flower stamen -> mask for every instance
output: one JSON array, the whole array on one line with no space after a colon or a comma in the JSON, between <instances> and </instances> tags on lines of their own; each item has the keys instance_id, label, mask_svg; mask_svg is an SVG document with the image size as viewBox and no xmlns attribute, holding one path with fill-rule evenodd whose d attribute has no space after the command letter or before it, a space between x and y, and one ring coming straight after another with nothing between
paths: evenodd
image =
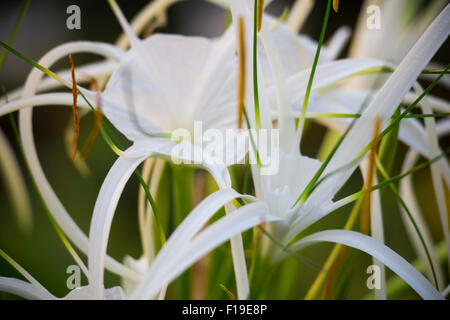
<instances>
[{"instance_id":1,"label":"flower stamen","mask_svg":"<svg viewBox=\"0 0 450 320\"><path fill-rule=\"evenodd\" d=\"M74 63L72 55L69 55L69 58L71 66L72 87L73 101L72 109L75 129L75 137L74 150L72 155L72 159L73 161L77 152L80 128L79 127L79 115L77 105L78 92L74 68Z\"/></svg>"},{"instance_id":2,"label":"flower stamen","mask_svg":"<svg viewBox=\"0 0 450 320\"><path fill-rule=\"evenodd\" d=\"M361 212L360 228L362 233L367 234L369 233L369 228L371 200L371 193L367 192L364 197ZM372 143L369 158L369 162L367 170L365 188L366 190L370 190L372 188L374 175L375 171L375 165L378 143ZM374 131L373 130L374 142L379 135L381 126L381 118L377 117L375 120Z\"/></svg>"},{"instance_id":3,"label":"flower stamen","mask_svg":"<svg viewBox=\"0 0 450 320\"><path fill-rule=\"evenodd\" d=\"M83 148L81 152L81 156L84 160L87 156L87 155L92 148L99 135L102 124L103 118L103 114L101 106L101 95L99 85L95 78L88 76L89 79L91 90L97 92L96 99L96 108L94 117L94 125Z\"/></svg>"},{"instance_id":4,"label":"flower stamen","mask_svg":"<svg viewBox=\"0 0 450 320\"><path fill-rule=\"evenodd\" d=\"M257 28L258 32L261 30L263 14L264 10L264 0L257 0L257 10L258 8L257 15Z\"/></svg>"},{"instance_id":5,"label":"flower stamen","mask_svg":"<svg viewBox=\"0 0 450 320\"><path fill-rule=\"evenodd\" d=\"M339 0L333 0L333 9L337 14L339 7Z\"/></svg>"},{"instance_id":6,"label":"flower stamen","mask_svg":"<svg viewBox=\"0 0 450 320\"><path fill-rule=\"evenodd\" d=\"M242 17L240 17L238 26L239 26L239 63L238 98L238 129L242 128L243 117L244 109L245 87L245 76L246 78L245 72L246 68L245 63L245 49L244 26L244 21Z\"/></svg>"}]
</instances>

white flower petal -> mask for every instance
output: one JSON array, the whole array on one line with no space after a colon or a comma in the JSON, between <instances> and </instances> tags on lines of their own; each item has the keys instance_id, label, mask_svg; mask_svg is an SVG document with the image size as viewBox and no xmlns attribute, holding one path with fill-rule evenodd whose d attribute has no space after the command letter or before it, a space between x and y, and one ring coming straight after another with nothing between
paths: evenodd
<instances>
[{"instance_id":1,"label":"white flower petal","mask_svg":"<svg viewBox=\"0 0 450 320\"><path fill-rule=\"evenodd\" d=\"M311 245L322 242L329 242L340 243L363 251L373 256L382 262L405 281L424 299L444 299L441 295L425 277L403 258L386 246L380 243L374 239L357 232L342 230L328 230L316 233L299 240L289 248L296 251Z\"/></svg>"},{"instance_id":2,"label":"white flower petal","mask_svg":"<svg viewBox=\"0 0 450 320\"><path fill-rule=\"evenodd\" d=\"M184 270L208 252L233 236L265 221L274 221L279 219L269 215L267 206L261 202L256 202L244 206L240 208L211 225L195 237L188 245L178 252L178 255L170 261L166 261L166 265L160 267L147 277L146 280L130 298L148 299L153 296L163 284L171 281Z\"/></svg>"},{"instance_id":3,"label":"white flower petal","mask_svg":"<svg viewBox=\"0 0 450 320\"><path fill-rule=\"evenodd\" d=\"M370 68L386 66L384 61L373 59L344 59L335 61L322 63L317 66L313 84L312 85L312 91L326 87L352 75ZM300 72L288 78L287 83L288 100L291 105L293 105L298 101L303 99L311 70L309 69ZM276 105L276 96L274 88L270 88L268 93L270 105Z\"/></svg>"},{"instance_id":4,"label":"white flower petal","mask_svg":"<svg viewBox=\"0 0 450 320\"><path fill-rule=\"evenodd\" d=\"M442 170L443 168L442 163L446 161L445 159L440 159L440 160L431 164L431 173L434 191L435 195L443 233L447 248L450 248L450 232L448 224L448 215L446 203L445 187L442 181ZM424 119L426 131L426 139L429 152L429 160L439 156L441 154L439 146L438 136L436 128L435 118L428 117ZM424 114L429 114L433 112L427 98L425 96L422 105L422 110ZM423 90L419 84L415 82L414 89L418 94L422 94ZM448 250L448 257L450 261L450 250ZM450 271L450 264L449 269Z\"/></svg>"},{"instance_id":5,"label":"white flower petal","mask_svg":"<svg viewBox=\"0 0 450 320\"><path fill-rule=\"evenodd\" d=\"M350 27L346 26L342 26L334 33L331 39L327 43L325 48L331 60L338 58L351 36L351 31Z\"/></svg>"},{"instance_id":6,"label":"white flower petal","mask_svg":"<svg viewBox=\"0 0 450 320\"><path fill-rule=\"evenodd\" d=\"M432 24L411 50L402 62L374 98L364 112L360 119L358 119L331 160L323 175L325 175L349 163L372 139L374 122L376 117L381 117L382 121L382 128L384 128L392 115L423 69L438 49L446 39L450 31L450 4L444 10ZM353 168L339 172L332 178L325 181L316 189L311 197L317 196L314 201L319 201L330 198L337 192L353 171Z\"/></svg>"},{"instance_id":7,"label":"white flower petal","mask_svg":"<svg viewBox=\"0 0 450 320\"><path fill-rule=\"evenodd\" d=\"M442 269L437 259L434 242L432 236L422 213L413 189L412 176L409 175L400 181L399 191L411 214L429 251L440 289L444 286ZM407 234L416 253L425 266L426 272L428 279L433 280L433 275L431 267L423 245L415 229L407 215L403 207L401 209L401 217L406 228ZM406 155L401 172L406 172L413 168L419 155L417 151L410 149Z\"/></svg>"},{"instance_id":8,"label":"white flower petal","mask_svg":"<svg viewBox=\"0 0 450 320\"><path fill-rule=\"evenodd\" d=\"M65 209L47 180L39 161L34 141L32 126L32 107L19 111L19 128L25 155L32 174L37 185L50 212L60 227L70 240L86 254L88 251L88 240L86 236L76 224ZM47 68L60 59L74 53L81 52L88 52L103 55L115 59L119 59L123 56L123 51L111 45L99 43L85 42L70 42L54 48L41 58L38 63ZM27 79L22 96L28 98L34 95L44 74L39 69L33 69ZM108 256L107 261L107 267L116 273L126 277L134 277L136 275Z\"/></svg>"},{"instance_id":9,"label":"white flower petal","mask_svg":"<svg viewBox=\"0 0 450 320\"><path fill-rule=\"evenodd\" d=\"M236 119L236 59L231 35L225 35L222 39L215 41L204 38L173 35L155 35L139 43L141 51L131 50L111 77L103 94L106 105L115 103L113 108L105 108L105 114L116 127L131 140L139 140L149 133L171 132L176 129L183 128L192 131L194 120L203 121L206 130L208 126L220 129L219 125L231 127ZM142 61L142 54L145 54L145 67ZM221 121L209 121L216 116Z\"/></svg>"},{"instance_id":10,"label":"white flower petal","mask_svg":"<svg viewBox=\"0 0 450 320\"><path fill-rule=\"evenodd\" d=\"M118 64L116 61L103 61L84 65L82 66L76 67L75 72L78 85L79 84L89 82L90 77L98 78L109 75L117 68ZM51 77L45 76L40 82L36 92L40 92L60 88L63 86L61 83ZM14 90L7 93L8 100L12 101L21 97L23 89L23 87L18 87L20 88ZM71 69L64 69L64 70L57 72L62 79L67 82L71 82ZM6 99L4 97L0 97L0 104L6 103Z\"/></svg>"},{"instance_id":11,"label":"white flower petal","mask_svg":"<svg viewBox=\"0 0 450 320\"><path fill-rule=\"evenodd\" d=\"M125 153L118 158L108 173L103 183L96 201L90 227L88 260L89 262L89 287L91 288L93 297L99 299L103 299L103 281L105 258L110 229L117 205L125 185L136 168L144 159L151 155L150 153L136 158L131 158Z\"/></svg>"},{"instance_id":12,"label":"white flower petal","mask_svg":"<svg viewBox=\"0 0 450 320\"><path fill-rule=\"evenodd\" d=\"M187 245L192 238L196 235L204 224L222 207L235 198L242 197L247 200L251 201L255 201L256 199L250 196L243 196L232 189L228 188L229 189L222 189L212 194L206 198L195 208L191 211L170 237L153 262L147 275L141 285L137 288L137 292L142 289L152 276L155 271L167 265L168 262L173 260Z\"/></svg>"},{"instance_id":13,"label":"white flower petal","mask_svg":"<svg viewBox=\"0 0 450 320\"><path fill-rule=\"evenodd\" d=\"M0 277L0 291L6 292L12 294L31 300L42 300L49 299L49 296L40 294L42 293L31 284L27 282L18 279L5 277Z\"/></svg>"}]
</instances>

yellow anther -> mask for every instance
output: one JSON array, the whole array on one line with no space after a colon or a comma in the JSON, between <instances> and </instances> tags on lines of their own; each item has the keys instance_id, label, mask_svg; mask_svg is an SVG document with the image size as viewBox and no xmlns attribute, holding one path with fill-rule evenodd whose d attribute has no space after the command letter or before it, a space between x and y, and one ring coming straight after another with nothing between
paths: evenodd
<instances>
[{"instance_id":1,"label":"yellow anther","mask_svg":"<svg viewBox=\"0 0 450 320\"><path fill-rule=\"evenodd\" d=\"M239 40L239 48L238 52L239 56L239 67L238 90L238 128L242 128L243 115L244 111L245 86L245 72L246 68L245 63L245 48L244 25L244 21L242 17L240 17L238 22Z\"/></svg>"}]
</instances>

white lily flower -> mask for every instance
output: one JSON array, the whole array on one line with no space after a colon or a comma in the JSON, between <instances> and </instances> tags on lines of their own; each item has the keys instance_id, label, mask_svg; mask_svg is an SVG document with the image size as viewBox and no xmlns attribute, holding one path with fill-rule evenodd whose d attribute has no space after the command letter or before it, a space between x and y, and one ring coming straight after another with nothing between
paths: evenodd
<instances>
[{"instance_id":1,"label":"white lily flower","mask_svg":"<svg viewBox=\"0 0 450 320\"><path fill-rule=\"evenodd\" d=\"M102 55L123 63L113 76L102 98L104 112L123 134L135 142L134 156L156 153L170 158L172 149L176 144L168 138L150 138L147 133L136 128L134 104L136 98L139 123L148 121L149 110L147 110L146 105L157 107L157 102L162 103L164 99L171 103L162 107L166 110L165 116L157 109L150 113L150 117L160 116L161 123L151 125L153 130L149 133L169 131L182 127L192 128L192 122L197 118L210 126L222 123L221 128L232 127L235 120L235 91L234 86L235 68L232 41L226 36L221 40L213 40L175 36L155 36L141 43L149 49L148 54L153 55L148 61L154 61L157 57L167 59L165 50L169 49L173 56L173 60L177 59L178 65L173 71L178 73L177 82L172 78L175 74L166 70L155 70L142 78L142 71L131 64L129 60L140 61L141 44L138 44L138 49L133 49L125 56L122 51L111 45L87 42L78 42L65 44L50 51L38 63L48 68L60 58L79 52L89 52ZM38 160L31 129L31 119L32 109L20 110L20 127L25 153L32 172L50 210L59 224L72 241L84 251L87 251L87 239L73 222L47 181ZM22 92L23 99L12 101L2 106L1 115L20 109L40 105L72 105L72 95L56 93L33 95L39 86L42 73L35 69L31 73ZM167 74L166 84L177 83L179 87L169 91L153 91L152 103L148 104L148 86L157 86L159 82L152 81L152 77L162 77L157 81L162 81ZM136 87L130 91L126 83L122 82L119 76L129 72L129 76L137 80ZM224 187L228 184L227 177L223 178L220 171L211 164L210 169L220 185ZM112 261L114 271L124 276L132 276L123 267ZM50 89L56 84L49 80L41 85L41 89ZM186 54L190 54L192 59L190 67L185 63ZM106 67L100 66L100 74L110 69L111 62ZM202 66L205 58L211 60L207 69ZM80 100L79 107L89 107L85 101ZM210 85L211 91L202 90L202 85ZM89 96L93 97L95 93L81 89ZM224 78L217 78L214 71L218 71ZM204 106L211 107L215 105L217 109L209 108L205 110ZM217 95L217 90L222 90L223 95ZM159 63L160 68L168 65L164 63ZM126 101L132 93L132 100ZM158 63L149 67L158 67ZM179 114L184 110L184 117ZM63 79L70 75L64 74ZM179 82L185 78L185 83ZM127 31L130 26L125 25ZM185 74L188 70L192 74ZM127 121L123 121L124 114ZM185 118L189 114L190 118ZM194 77L197 81L193 82Z\"/></svg>"},{"instance_id":2,"label":"white lily flower","mask_svg":"<svg viewBox=\"0 0 450 320\"><path fill-rule=\"evenodd\" d=\"M264 200L268 205L272 214L284 219L273 224L274 236L287 246L298 234L312 224L338 208L341 204L335 203L331 200L353 171L357 164L352 165L350 169L340 170L352 160L370 141L375 118L380 116L383 128L419 74L448 36L449 29L450 5L436 19L416 44L368 106L361 117L351 129L326 168L323 175L337 171L334 175L326 180L314 190L307 200L299 203L296 199L312 178L320 166L320 162L303 156L293 149L285 148L280 151L283 165L277 176L260 176L258 168L253 168L255 186L258 197ZM367 252L399 274L424 298L442 298L437 290L419 273L400 257L391 260L387 259L393 252L382 244L373 239L360 234L346 231L325 231L296 242L292 247L297 249L317 241L329 241L341 243L355 247ZM251 25L252 10L253 6L248 2L231 1L231 7L235 22L241 15L247 21L247 25ZM284 86L280 85L274 89L278 97L278 105L282 101L295 100L295 95L288 90L292 87L288 82L287 89L279 90ZM282 73L276 60L280 60L274 54L272 68L274 73ZM404 265L401 270L391 264L394 260ZM375 254L374 246L381 249L382 254ZM264 39L264 27L261 31L261 38ZM279 106L281 118L283 106ZM337 73L330 73L332 78ZM247 102L252 99L247 96ZM299 175L294 177L293 172ZM265 99L264 95L259 99ZM287 124L293 126L292 122Z\"/></svg>"},{"instance_id":3,"label":"white lily flower","mask_svg":"<svg viewBox=\"0 0 450 320\"><path fill-rule=\"evenodd\" d=\"M192 130L192 122L200 119L206 128L214 126L214 129L232 128L235 122L236 96L234 85L237 67L235 63L233 38L227 34L219 40L176 36L155 36L144 41L138 40L125 20L117 6L112 5L132 44L132 49L125 57L122 51L110 45L85 42L71 43L56 48L45 55L39 62L42 66L48 67L62 57L77 52L90 52L103 55L122 62L107 85L106 92L102 94L103 111L115 126L124 134L134 142L134 148L127 151L127 156L137 158L154 156L171 157L173 148L177 145L169 137L154 138L152 134L167 133L180 128ZM73 222L47 181L38 160L31 130L31 108L20 111L20 127L24 148L31 170L47 204L55 219L72 241L86 253L88 245L86 237ZM33 70L25 84L21 99L2 106L2 113L7 113L17 109L40 105L72 105L71 94L46 94L34 96L42 76L38 70ZM217 167L210 156L201 146L191 145L195 152L200 152L204 157L203 165L212 173L221 188L226 188L230 183L228 175L223 171L226 166ZM108 258L106 266L122 276L136 278L136 273ZM166 64L167 50L171 53L173 64ZM80 88L89 97L94 100L96 94ZM236 237L233 246L242 247L241 240ZM132 80L137 81L131 89L129 85ZM80 107L87 107L85 102L80 101ZM243 249L238 250L243 260ZM148 109L149 106L155 107L154 112ZM236 157L231 156L232 160L239 161ZM158 123L152 122L156 116ZM197 160L188 157L184 160ZM167 112L162 114L161 107ZM172 83L177 86L170 89ZM207 67L203 65L207 59ZM208 90L203 89L207 84Z\"/></svg>"},{"instance_id":4,"label":"white lily flower","mask_svg":"<svg viewBox=\"0 0 450 320\"><path fill-rule=\"evenodd\" d=\"M91 226L88 278L89 284L72 290L63 299L73 300L80 299L147 299L154 298L159 291L200 258L213 249L234 236L246 230L262 223L277 220L277 218L270 215L267 206L252 196L243 196L232 189L228 188L218 191L205 198L184 220L173 233L149 266L141 262L128 259L127 263L133 269L141 271L143 277L133 283L128 282L125 292L120 286L107 289L103 288L103 268L105 260L105 254L112 216L106 217L110 221L105 221L103 216L94 214ZM11 278L0 277L0 290L31 299L57 299L23 268L14 261L8 257L8 260L29 282ZM105 189L116 189L112 194L112 201L97 202L96 207L103 205L115 207L119 199L113 195L119 193L130 173L129 163L136 163L138 160L121 156L114 166L128 172L124 176L118 173L122 180L116 185L107 184L113 178L110 174L102 187L100 195L104 194ZM215 213L225 204L238 197L243 198L248 204L203 229L202 228ZM93 255L98 252L102 251L99 256Z\"/></svg>"},{"instance_id":5,"label":"white lily flower","mask_svg":"<svg viewBox=\"0 0 450 320\"><path fill-rule=\"evenodd\" d=\"M89 285L71 291L64 299L143 299L164 298L166 286L200 258L224 242L230 240L239 299L246 299L249 293L246 264L241 237L241 232L265 222L273 236L293 251L320 242L335 242L359 249L373 256L378 264L387 266L402 278L424 299L442 299L441 295L427 279L404 259L383 244L381 212L378 195L374 192L372 226L376 229L372 238L353 231L331 230L316 233L292 243L299 233L338 208L348 203L348 198L334 203L333 198L361 161L353 161L371 141L375 119L380 118L383 129L402 100L415 99L421 90L414 81L448 36L450 28L450 6L446 7L418 41L379 91L360 90L353 92L334 85L342 80L369 69L387 66L386 61L375 59L347 59L335 61L349 33L342 29L321 54L313 82L308 112L356 113L370 94L375 97L350 130L321 176L329 176L306 198L298 199L323 164L318 160L303 156L298 149L303 125L295 125L296 107L304 98L317 44L294 33L282 24L273 30L274 20L264 15L261 30L257 35L256 66L249 49L245 55L246 90L245 103L250 126L269 130L273 128L272 120L277 119L280 132L280 167L277 175L265 175L259 166L251 166L257 198L240 194L232 189L227 167L245 157L246 149L226 154L230 160L220 164L214 154L229 150L220 144L205 145L194 140L171 141L170 137L180 129L195 137L195 121L201 121L204 129L236 129L238 66L234 33L238 31L237 20L242 17L245 26L244 41L248 44L252 43L254 0L211 1L231 8L234 25L218 40L170 35L156 35L144 40L139 40L114 1L109 1L131 44L129 52L102 43L80 42L61 45L48 53L38 62L47 68L64 56L78 52L90 52L115 60L86 67L99 75L112 74L101 97L103 111L112 124L132 142L132 146L121 153L104 180L95 205L88 238L73 221L47 180L38 160L32 133L32 107L42 105L73 105L72 93L48 93L36 95L36 91L55 88L54 80L41 80L43 75L36 69L30 73L20 98L0 106L0 116L20 109L20 129L25 153L37 185L50 211L63 231L88 257L88 268L84 267ZM122 265L107 255L109 233L119 199L131 175L142 162L152 157L174 160L173 149L181 146L193 151L176 158L205 167L218 183L220 189L206 198L183 220L157 254L146 248L142 258L136 260L128 256ZM417 121L410 118L400 130L400 139L430 159L440 153L434 119L426 120L426 129ZM57 299L25 271L15 266L29 282L0 277L0 289L28 298ZM433 179L450 179L449 163L444 159L432 165ZM121 275L123 287L104 288L104 268ZM448 103L433 98L422 102L423 113L431 113L432 109L448 110ZM446 240L450 239L441 193L437 197ZM272 260L283 259L287 254L270 243L268 252ZM205 227L214 214L224 206L228 215ZM93 101L98 94L79 87L80 92ZM259 90L259 114L255 112L254 88ZM62 83L71 86L70 72L59 76ZM246 204L236 209L230 202L240 197ZM154 5L165 7L176 0L159 0ZM333 121L332 125L343 129L349 122ZM89 103L80 99L79 107L89 108ZM250 148L251 156L256 158L254 149ZM412 85L416 92L409 92Z\"/></svg>"}]
</instances>

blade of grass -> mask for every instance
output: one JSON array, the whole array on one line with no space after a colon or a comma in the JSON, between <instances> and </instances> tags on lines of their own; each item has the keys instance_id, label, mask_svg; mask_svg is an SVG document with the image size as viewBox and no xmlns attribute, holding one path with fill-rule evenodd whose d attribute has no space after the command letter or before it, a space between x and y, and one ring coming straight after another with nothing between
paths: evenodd
<instances>
[{"instance_id":1,"label":"blade of grass","mask_svg":"<svg viewBox=\"0 0 450 320\"><path fill-rule=\"evenodd\" d=\"M179 225L189 213L192 209L193 204L192 203L193 196L192 192L193 184L193 169L179 165L172 165L172 182L174 198L175 227ZM177 299L190 299L191 289L192 268L189 268L180 275L174 283Z\"/></svg>"},{"instance_id":2,"label":"blade of grass","mask_svg":"<svg viewBox=\"0 0 450 320\"><path fill-rule=\"evenodd\" d=\"M325 14L320 35L318 44L310 74L304 99L300 119L298 124L297 133L297 142L300 143L303 129L305 120L306 113L313 81L315 72L318 62L322 45L324 40L325 35L330 11L331 4L331 0L328 0Z\"/></svg>"}]
</instances>

